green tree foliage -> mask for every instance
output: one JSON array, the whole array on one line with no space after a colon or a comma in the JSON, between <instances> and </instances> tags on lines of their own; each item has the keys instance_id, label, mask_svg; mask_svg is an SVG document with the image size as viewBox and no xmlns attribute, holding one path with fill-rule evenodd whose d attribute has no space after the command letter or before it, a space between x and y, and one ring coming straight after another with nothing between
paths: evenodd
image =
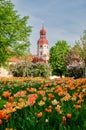
<instances>
[{"instance_id":1,"label":"green tree foliage","mask_svg":"<svg viewBox=\"0 0 86 130\"><path fill-rule=\"evenodd\" d=\"M9 58L15 55L18 56L24 54L24 53L27 47L28 49L30 45L29 38L31 31L31 26L27 26L27 21L29 17L28 16L24 16L22 19L20 16L17 12L17 11L14 10L14 6L10 0L0 0L0 66L3 65L4 65Z\"/></svg>"},{"instance_id":2,"label":"green tree foliage","mask_svg":"<svg viewBox=\"0 0 86 130\"><path fill-rule=\"evenodd\" d=\"M80 56L82 61L84 65L84 74L83 72L84 75L82 76L86 77L86 30L84 30L83 35L80 39L81 40L77 41L74 47L74 48L77 53L78 55L79 53L79 57Z\"/></svg>"},{"instance_id":3,"label":"green tree foliage","mask_svg":"<svg viewBox=\"0 0 86 130\"><path fill-rule=\"evenodd\" d=\"M58 42L54 45L56 46L51 47L50 50L50 57L49 62L52 68L52 69L53 73L52 71L53 74L63 76L61 75L65 74L66 70L65 55L66 56L68 52L70 47L69 46L66 41L62 40L64 41L56 41Z\"/></svg>"},{"instance_id":4,"label":"green tree foliage","mask_svg":"<svg viewBox=\"0 0 86 130\"><path fill-rule=\"evenodd\" d=\"M50 68L49 64L46 64L42 62L33 63L26 61L28 62L23 62L25 61L15 64L11 64L9 68L10 72L14 75L12 76L21 77L29 77L27 76L34 77L39 77L37 76L45 77L49 77L51 72L51 68Z\"/></svg>"}]
</instances>

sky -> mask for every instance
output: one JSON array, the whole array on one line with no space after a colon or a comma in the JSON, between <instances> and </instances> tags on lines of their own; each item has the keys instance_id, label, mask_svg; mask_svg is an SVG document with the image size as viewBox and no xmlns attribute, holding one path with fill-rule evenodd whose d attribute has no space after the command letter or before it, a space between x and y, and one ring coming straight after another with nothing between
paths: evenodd
<instances>
[{"instance_id":1,"label":"sky","mask_svg":"<svg viewBox=\"0 0 86 130\"><path fill-rule=\"evenodd\" d=\"M49 49L53 46L54 46L57 41L61 40L65 40L70 46L74 46L76 40L77 41L81 39L79 38L83 35L83 31L86 30L86 0L11 0L12 2L15 6L15 10L17 10L19 15L21 15L21 17L25 16L29 16L28 23L28 25L32 26L32 31L30 37L30 43L31 43L30 47L30 51L32 54L36 54L37 52L37 42L40 37L40 31L42 27L42 24L44 24L44 29L45 27L47 34L46 32L46 37L49 43Z\"/></svg>"}]
</instances>

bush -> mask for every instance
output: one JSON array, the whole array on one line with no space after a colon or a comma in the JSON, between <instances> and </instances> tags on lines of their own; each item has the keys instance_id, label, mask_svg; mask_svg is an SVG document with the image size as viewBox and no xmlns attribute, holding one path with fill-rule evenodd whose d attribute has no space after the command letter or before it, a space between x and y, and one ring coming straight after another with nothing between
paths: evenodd
<instances>
[{"instance_id":1,"label":"bush","mask_svg":"<svg viewBox=\"0 0 86 130\"><path fill-rule=\"evenodd\" d=\"M46 64L42 62L38 62L34 64L35 63L27 62L19 62L21 63L11 64L9 68L9 69L13 76L20 77L29 77L27 76L34 77L39 77L37 76L45 77L49 77L50 75L51 69L49 65L50 64Z\"/></svg>"},{"instance_id":2,"label":"bush","mask_svg":"<svg viewBox=\"0 0 86 130\"><path fill-rule=\"evenodd\" d=\"M76 79L77 78L81 78L83 75L83 67L79 66L71 66L67 68L67 74L68 72L67 76L72 77L74 77Z\"/></svg>"}]
</instances>

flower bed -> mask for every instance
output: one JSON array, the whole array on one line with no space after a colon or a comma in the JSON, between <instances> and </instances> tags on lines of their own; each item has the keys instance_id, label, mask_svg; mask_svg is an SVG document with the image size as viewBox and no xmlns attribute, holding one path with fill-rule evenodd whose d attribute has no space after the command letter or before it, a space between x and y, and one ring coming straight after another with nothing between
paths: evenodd
<instances>
[{"instance_id":1,"label":"flower bed","mask_svg":"<svg viewBox=\"0 0 86 130\"><path fill-rule=\"evenodd\" d=\"M40 77L36 78L1 78L0 81L0 130L41 130L39 129L46 130L86 130L86 83L86 79L84 78L80 79L66 78L61 78L50 80L51 79L38 78Z\"/></svg>"}]
</instances>

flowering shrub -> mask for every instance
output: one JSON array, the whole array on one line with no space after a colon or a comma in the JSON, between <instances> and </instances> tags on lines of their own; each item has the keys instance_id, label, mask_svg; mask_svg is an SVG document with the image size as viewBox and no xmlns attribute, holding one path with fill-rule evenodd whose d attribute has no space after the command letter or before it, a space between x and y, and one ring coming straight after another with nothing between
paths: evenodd
<instances>
[{"instance_id":1,"label":"flowering shrub","mask_svg":"<svg viewBox=\"0 0 86 130\"><path fill-rule=\"evenodd\" d=\"M35 63L25 62L18 62L20 63L12 64L10 65L9 69L13 76L20 77L29 77L27 76L35 77L40 76L45 77L49 77L51 73L51 68L49 64L47 63L42 62L38 62L34 64Z\"/></svg>"},{"instance_id":2,"label":"flowering shrub","mask_svg":"<svg viewBox=\"0 0 86 130\"><path fill-rule=\"evenodd\" d=\"M79 65L75 65L77 66L70 66L67 68L67 72L69 77L74 77L75 79L83 77L83 66Z\"/></svg>"},{"instance_id":3,"label":"flowering shrub","mask_svg":"<svg viewBox=\"0 0 86 130\"><path fill-rule=\"evenodd\" d=\"M38 77L39 78L22 78L0 79L0 130L9 130L7 129L16 130L41 130L39 129L46 130L86 130L86 83L86 79L85 78L81 79L65 78L60 78L52 80Z\"/></svg>"}]
</instances>

